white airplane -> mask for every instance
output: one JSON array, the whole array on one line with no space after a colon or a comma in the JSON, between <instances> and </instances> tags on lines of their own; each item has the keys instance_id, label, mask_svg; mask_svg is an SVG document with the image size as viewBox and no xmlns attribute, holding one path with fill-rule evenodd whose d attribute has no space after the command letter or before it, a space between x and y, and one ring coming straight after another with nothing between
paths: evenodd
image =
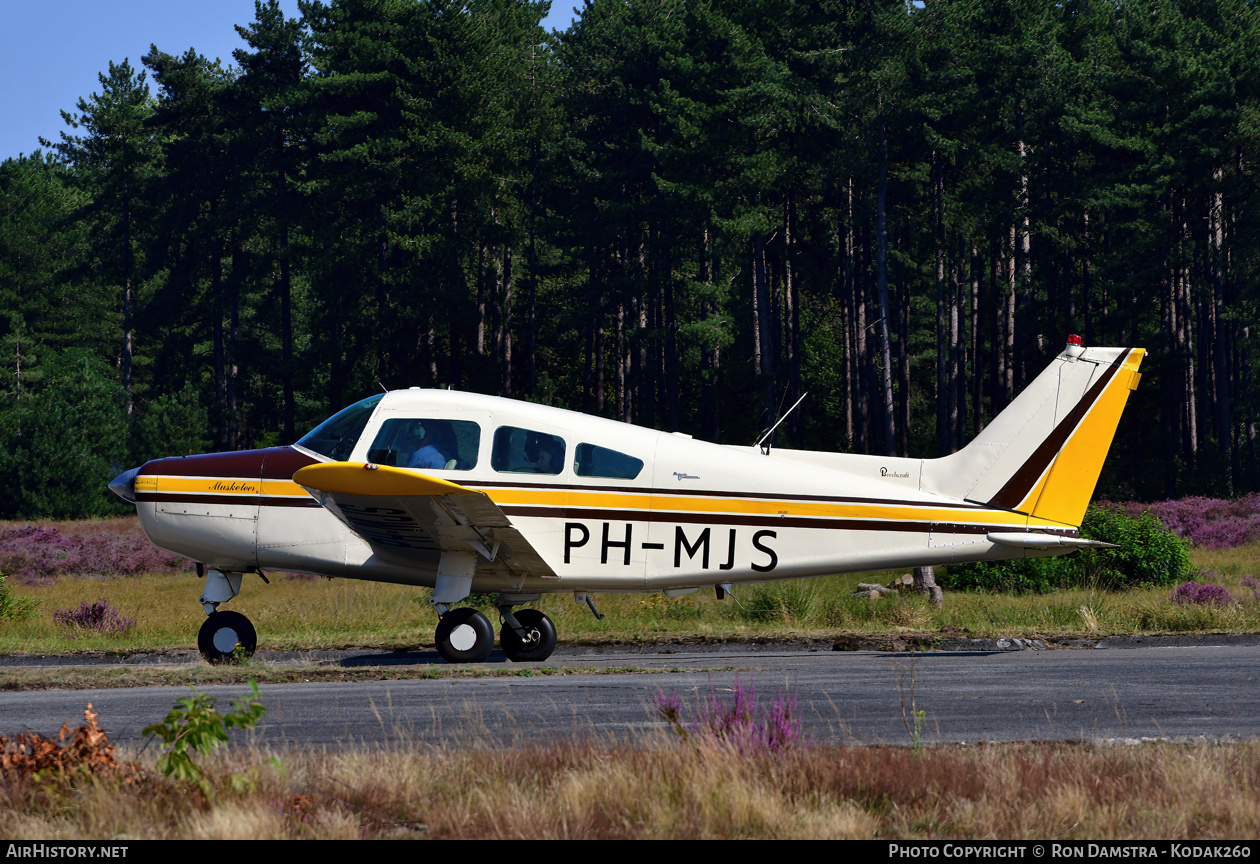
<instances>
[{"instance_id":1,"label":"white airplane","mask_svg":"<svg viewBox=\"0 0 1260 864\"><path fill-rule=\"evenodd\" d=\"M209 663L229 662L253 654L258 638L247 617L218 607L238 594L244 574L278 570L431 587L438 620L436 650L448 662L483 662L493 647L496 632L485 616L472 608L453 608L473 592L497 592L501 649L513 661L542 661L552 653L558 636L550 619L537 609L512 610L552 592L570 592L599 616L589 596L603 592L660 592L673 597L712 585L720 598L735 585L840 573L1059 554L1096 544L1077 533L1144 353L1143 349L1085 348L1072 336L1064 352L964 449L937 459L918 459L721 445L546 406L471 393L415 388L374 395L343 409L292 446L159 459L121 474L109 487L136 506L144 531L155 546L195 560L205 580L200 601L208 617L199 633L198 646Z\"/></svg>"}]
</instances>

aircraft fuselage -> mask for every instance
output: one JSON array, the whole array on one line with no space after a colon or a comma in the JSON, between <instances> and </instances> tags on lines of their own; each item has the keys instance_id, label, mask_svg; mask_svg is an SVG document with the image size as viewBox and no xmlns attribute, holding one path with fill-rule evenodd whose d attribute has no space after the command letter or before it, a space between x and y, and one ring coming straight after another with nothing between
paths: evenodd
<instances>
[{"instance_id":1,"label":"aircraft fuselage","mask_svg":"<svg viewBox=\"0 0 1260 864\"><path fill-rule=\"evenodd\" d=\"M843 455L832 460L852 469L806 463L815 454L718 445L553 408L480 395L436 390L393 391L380 401L346 460L368 462L368 447L388 420L412 415L470 422L481 431L474 466L466 469L427 468L424 472L486 493L530 540L560 579L505 579L490 566L480 566L473 590L653 591L913 566L928 557L939 564L994 556L988 532L1029 530L1075 536L1076 528L918 490L922 460ZM299 445L250 451L162 459L145 464L135 480L137 507L146 533L157 546L225 570L292 570L332 576L432 586L440 553L434 546L428 566L403 566L374 554L372 545L396 543L403 522L387 507L366 508L352 532L291 478L297 469L330 459ZM524 428L562 438L568 455L587 442L641 459L645 467L635 479L578 477L571 457L554 476L495 470L490 452L496 428Z\"/></svg>"}]
</instances>

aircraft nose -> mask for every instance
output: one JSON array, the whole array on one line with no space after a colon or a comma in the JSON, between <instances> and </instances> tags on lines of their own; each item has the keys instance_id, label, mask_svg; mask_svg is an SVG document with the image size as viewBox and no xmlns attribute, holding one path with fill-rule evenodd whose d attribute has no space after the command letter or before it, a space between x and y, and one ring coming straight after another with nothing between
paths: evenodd
<instances>
[{"instance_id":1,"label":"aircraft nose","mask_svg":"<svg viewBox=\"0 0 1260 864\"><path fill-rule=\"evenodd\" d=\"M108 488L121 498L129 503L135 504L135 478L142 466L138 466L122 473L108 484Z\"/></svg>"}]
</instances>

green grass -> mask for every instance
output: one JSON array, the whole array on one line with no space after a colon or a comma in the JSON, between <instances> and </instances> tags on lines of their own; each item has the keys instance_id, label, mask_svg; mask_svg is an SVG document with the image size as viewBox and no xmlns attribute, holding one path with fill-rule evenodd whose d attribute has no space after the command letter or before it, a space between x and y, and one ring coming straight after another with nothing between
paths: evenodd
<instances>
[{"instance_id":1,"label":"green grass","mask_svg":"<svg viewBox=\"0 0 1260 864\"><path fill-rule=\"evenodd\" d=\"M1236 549L1195 551L1192 558L1206 579L1230 589L1241 602L1223 608L1172 605L1166 588L1122 591L1068 590L1042 595L969 594L946 591L944 609L933 609L924 598L909 594L871 600L851 595L858 582L889 582L901 572L857 574L738 587L733 596L720 601L707 589L676 599L657 594L597 594L595 603L606 618L600 622L567 594L545 596L538 605L554 619L562 642L613 642L674 639L831 638L841 635L933 635L950 626L977 636L1079 636L1205 632L1260 632L1260 604L1241 582L1242 576L1260 572L1260 544ZM197 602L202 582L189 574L102 579L64 577L49 586L10 585L15 597L39 601L37 613L22 620L6 621L0 632L0 652L139 651L192 647L204 615ZM273 579L270 585L247 575L240 595L224 607L247 614L260 632L260 647L282 650L353 646L407 649L430 645L436 619L423 589L350 580ZM53 611L104 597L138 623L130 632L117 636L72 633L53 621Z\"/></svg>"}]
</instances>

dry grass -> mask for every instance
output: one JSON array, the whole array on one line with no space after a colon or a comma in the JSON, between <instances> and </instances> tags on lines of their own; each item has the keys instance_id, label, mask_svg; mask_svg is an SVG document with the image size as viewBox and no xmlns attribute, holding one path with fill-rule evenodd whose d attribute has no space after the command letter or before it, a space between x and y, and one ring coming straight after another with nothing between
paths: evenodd
<instances>
[{"instance_id":1,"label":"dry grass","mask_svg":"<svg viewBox=\"0 0 1260 864\"><path fill-rule=\"evenodd\" d=\"M27 785L9 783L0 792L0 835L13 839L168 839L567 838L674 838L1089 839L1246 839L1260 835L1260 744L1149 744L1139 747L1007 744L964 748L931 748L919 754L905 748L828 746L743 757L717 746L694 749L663 740L637 746L578 743L507 750L487 745L449 751L407 747L365 751L279 753L283 771L267 763L276 753L247 747L207 761L218 790L208 799L182 785L151 776L132 784L85 776Z\"/></svg>"}]
</instances>

